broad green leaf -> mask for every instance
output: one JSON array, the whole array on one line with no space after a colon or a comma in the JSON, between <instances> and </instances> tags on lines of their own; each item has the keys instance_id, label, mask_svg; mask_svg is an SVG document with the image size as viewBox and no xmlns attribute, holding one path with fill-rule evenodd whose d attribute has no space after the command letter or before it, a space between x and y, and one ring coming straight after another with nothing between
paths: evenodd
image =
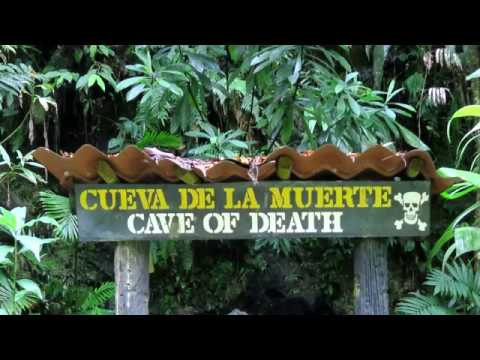
<instances>
[{"instance_id":1,"label":"broad green leaf","mask_svg":"<svg viewBox=\"0 0 480 360\"><path fill-rule=\"evenodd\" d=\"M94 60L97 49L97 45L92 45L90 46L89 47L89 53L92 60ZM90 88L90 85L89 86Z\"/></svg>"},{"instance_id":2,"label":"broad green leaf","mask_svg":"<svg viewBox=\"0 0 480 360\"><path fill-rule=\"evenodd\" d=\"M391 105L395 105L399 107L403 108L407 110L415 113L416 111L416 109L412 106L407 104L395 102L392 102Z\"/></svg>"},{"instance_id":3,"label":"broad green leaf","mask_svg":"<svg viewBox=\"0 0 480 360\"><path fill-rule=\"evenodd\" d=\"M34 225L39 222L46 224L55 226L59 226L58 222L54 219L48 216L42 216L35 219L33 219L25 223L24 227L30 227Z\"/></svg>"},{"instance_id":4,"label":"broad green leaf","mask_svg":"<svg viewBox=\"0 0 480 360\"><path fill-rule=\"evenodd\" d=\"M431 250L427 257L427 266L430 270L432 267L432 263L433 259L436 255L448 241L454 237L454 230L459 223L467 216L480 207L480 202L478 202L473 205L467 208L454 219L434 245Z\"/></svg>"},{"instance_id":5,"label":"broad green leaf","mask_svg":"<svg viewBox=\"0 0 480 360\"><path fill-rule=\"evenodd\" d=\"M87 85L89 88L92 87L95 82L97 77L99 76L94 73L91 73L89 77L88 76L88 81Z\"/></svg>"},{"instance_id":6,"label":"broad green leaf","mask_svg":"<svg viewBox=\"0 0 480 360\"><path fill-rule=\"evenodd\" d=\"M297 57L292 75L288 77L289 80L292 85L294 85L297 81L299 77L302 65L302 59L300 55L300 53Z\"/></svg>"},{"instance_id":7,"label":"broad green leaf","mask_svg":"<svg viewBox=\"0 0 480 360\"><path fill-rule=\"evenodd\" d=\"M466 81L468 81L478 78L480 78L480 69L478 69L466 77Z\"/></svg>"},{"instance_id":8,"label":"broad green leaf","mask_svg":"<svg viewBox=\"0 0 480 360\"><path fill-rule=\"evenodd\" d=\"M37 97L38 100L41 105L46 112L47 112L49 108L48 101L43 97Z\"/></svg>"},{"instance_id":9,"label":"broad green leaf","mask_svg":"<svg viewBox=\"0 0 480 360\"><path fill-rule=\"evenodd\" d=\"M480 188L480 174L468 171L460 170L452 168L442 167L437 170L437 174L443 177L457 177L462 179L467 182Z\"/></svg>"},{"instance_id":10,"label":"broad green leaf","mask_svg":"<svg viewBox=\"0 0 480 360\"><path fill-rule=\"evenodd\" d=\"M80 77L77 81L76 85L76 89L86 88L85 87L87 86L87 82L89 78L90 75L88 73Z\"/></svg>"},{"instance_id":11,"label":"broad green leaf","mask_svg":"<svg viewBox=\"0 0 480 360\"><path fill-rule=\"evenodd\" d=\"M0 209L2 213L0 216L0 226L1 226L8 232L12 234L16 231L17 226L16 225L16 219L14 215L9 211L5 209L1 208Z\"/></svg>"},{"instance_id":12,"label":"broad green leaf","mask_svg":"<svg viewBox=\"0 0 480 360\"><path fill-rule=\"evenodd\" d=\"M270 55L270 51L263 51L263 52L253 58L250 63L250 66L254 66L268 59Z\"/></svg>"},{"instance_id":13,"label":"broad green leaf","mask_svg":"<svg viewBox=\"0 0 480 360\"><path fill-rule=\"evenodd\" d=\"M83 51L80 49L76 49L74 53L74 57L76 62L79 63L80 63L83 56Z\"/></svg>"},{"instance_id":14,"label":"broad green leaf","mask_svg":"<svg viewBox=\"0 0 480 360\"><path fill-rule=\"evenodd\" d=\"M243 54L245 47L244 45L227 45L230 56L234 63L238 62L240 59L242 54Z\"/></svg>"},{"instance_id":15,"label":"broad green leaf","mask_svg":"<svg viewBox=\"0 0 480 360\"><path fill-rule=\"evenodd\" d=\"M25 235L20 235L16 237L18 241L22 244L24 248L20 251L22 252L27 251L31 251L39 262L40 260L40 253L42 245L45 244L55 241L55 239L41 239L33 236Z\"/></svg>"},{"instance_id":16,"label":"broad green leaf","mask_svg":"<svg viewBox=\"0 0 480 360\"><path fill-rule=\"evenodd\" d=\"M103 80L100 76L96 75L96 82L102 90L104 93L105 91L105 84Z\"/></svg>"},{"instance_id":17,"label":"broad green leaf","mask_svg":"<svg viewBox=\"0 0 480 360\"><path fill-rule=\"evenodd\" d=\"M183 90L175 84L164 80L162 79L157 79L158 84L163 87L169 90L175 94L179 96L183 96Z\"/></svg>"},{"instance_id":18,"label":"broad green leaf","mask_svg":"<svg viewBox=\"0 0 480 360\"><path fill-rule=\"evenodd\" d=\"M20 173L17 174L22 177L23 177L29 181L34 184L37 184L38 181L43 182L45 182L40 176L33 172L25 168L23 168Z\"/></svg>"},{"instance_id":19,"label":"broad green leaf","mask_svg":"<svg viewBox=\"0 0 480 360\"><path fill-rule=\"evenodd\" d=\"M396 115L395 112L388 108L385 108L384 113L385 111L386 117L387 115L389 119L394 120L396 119Z\"/></svg>"},{"instance_id":20,"label":"broad green leaf","mask_svg":"<svg viewBox=\"0 0 480 360\"><path fill-rule=\"evenodd\" d=\"M145 88L143 84L138 84L130 89L127 93L126 96L126 102L134 100L137 96L145 91Z\"/></svg>"},{"instance_id":21,"label":"broad green leaf","mask_svg":"<svg viewBox=\"0 0 480 360\"><path fill-rule=\"evenodd\" d=\"M456 228L454 232L456 252L456 258L468 252L476 251L480 251L480 228L476 227L464 226L466 227L460 227Z\"/></svg>"},{"instance_id":22,"label":"broad green leaf","mask_svg":"<svg viewBox=\"0 0 480 360\"><path fill-rule=\"evenodd\" d=\"M387 101L388 103L388 99L393 91L393 90L395 86L395 80L391 80L389 84L389 86L387 92Z\"/></svg>"},{"instance_id":23,"label":"broad green leaf","mask_svg":"<svg viewBox=\"0 0 480 360\"><path fill-rule=\"evenodd\" d=\"M9 264L10 262L9 258L8 260L8 255L14 251L14 246L0 245L0 264Z\"/></svg>"},{"instance_id":24,"label":"broad green leaf","mask_svg":"<svg viewBox=\"0 0 480 360\"><path fill-rule=\"evenodd\" d=\"M361 111L361 109L359 105L351 96L347 96L347 99L351 109L353 113L357 116L359 116Z\"/></svg>"},{"instance_id":25,"label":"broad green leaf","mask_svg":"<svg viewBox=\"0 0 480 360\"><path fill-rule=\"evenodd\" d=\"M337 84L334 89L335 94L339 94L341 92L345 89L345 84L342 82L341 82Z\"/></svg>"},{"instance_id":26,"label":"broad green leaf","mask_svg":"<svg viewBox=\"0 0 480 360\"><path fill-rule=\"evenodd\" d=\"M420 140L415 134L408 129L396 122L396 124L404 140L411 146L422 150L429 151L430 149L427 145Z\"/></svg>"},{"instance_id":27,"label":"broad green leaf","mask_svg":"<svg viewBox=\"0 0 480 360\"><path fill-rule=\"evenodd\" d=\"M207 134L199 131L189 131L185 133L186 136L198 138L202 138L209 139L212 137Z\"/></svg>"},{"instance_id":28,"label":"broad green leaf","mask_svg":"<svg viewBox=\"0 0 480 360\"><path fill-rule=\"evenodd\" d=\"M212 138L216 137L216 130L211 124L203 122L200 122L198 125Z\"/></svg>"},{"instance_id":29,"label":"broad green leaf","mask_svg":"<svg viewBox=\"0 0 480 360\"><path fill-rule=\"evenodd\" d=\"M454 200L464 196L469 193L475 191L479 190L478 189L477 187L471 184L467 183L463 182L465 183L460 183L454 184L440 194L444 199L449 200Z\"/></svg>"},{"instance_id":30,"label":"broad green leaf","mask_svg":"<svg viewBox=\"0 0 480 360\"><path fill-rule=\"evenodd\" d=\"M1 144L0 146L0 154L2 158L6 163L9 167L11 165L11 161L10 157L7 152Z\"/></svg>"},{"instance_id":31,"label":"broad green leaf","mask_svg":"<svg viewBox=\"0 0 480 360\"><path fill-rule=\"evenodd\" d=\"M447 137L450 143L451 139L450 132L452 123L454 119L465 117L480 117L480 105L470 105L461 108L455 112L448 122L447 127Z\"/></svg>"},{"instance_id":32,"label":"broad green leaf","mask_svg":"<svg viewBox=\"0 0 480 360\"><path fill-rule=\"evenodd\" d=\"M240 148L247 149L248 151L248 146L245 142L238 140L229 140L228 142L233 145Z\"/></svg>"},{"instance_id":33,"label":"broad green leaf","mask_svg":"<svg viewBox=\"0 0 480 360\"><path fill-rule=\"evenodd\" d=\"M140 83L144 80L148 78L144 76L135 76L137 77L132 77L124 80L118 83L117 86L117 91L121 91L133 85Z\"/></svg>"},{"instance_id":34,"label":"broad green leaf","mask_svg":"<svg viewBox=\"0 0 480 360\"><path fill-rule=\"evenodd\" d=\"M36 295L39 299L43 299L43 295L38 284L33 281L29 279L19 279L21 280L17 280L17 284L22 288L25 290L30 292Z\"/></svg>"},{"instance_id":35,"label":"broad green leaf","mask_svg":"<svg viewBox=\"0 0 480 360\"><path fill-rule=\"evenodd\" d=\"M26 214L27 210L26 207L17 207L11 210L10 209L11 214L15 217L15 230L18 231L22 228L25 222Z\"/></svg>"}]
</instances>

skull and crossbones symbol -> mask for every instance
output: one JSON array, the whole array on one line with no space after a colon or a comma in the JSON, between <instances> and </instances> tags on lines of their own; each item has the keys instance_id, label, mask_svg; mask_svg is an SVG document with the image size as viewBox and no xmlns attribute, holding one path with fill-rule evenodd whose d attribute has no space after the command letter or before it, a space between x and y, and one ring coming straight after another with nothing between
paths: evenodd
<instances>
[{"instance_id":1,"label":"skull and crossbones symbol","mask_svg":"<svg viewBox=\"0 0 480 360\"><path fill-rule=\"evenodd\" d=\"M393 198L402 205L404 213L403 219L397 220L394 223L396 229L401 230L404 224L413 225L417 224L419 231L426 231L427 222L423 222L419 219L418 214L420 206L429 200L429 196L425 191L421 194L418 192L407 192L403 194L398 192Z\"/></svg>"}]
</instances>

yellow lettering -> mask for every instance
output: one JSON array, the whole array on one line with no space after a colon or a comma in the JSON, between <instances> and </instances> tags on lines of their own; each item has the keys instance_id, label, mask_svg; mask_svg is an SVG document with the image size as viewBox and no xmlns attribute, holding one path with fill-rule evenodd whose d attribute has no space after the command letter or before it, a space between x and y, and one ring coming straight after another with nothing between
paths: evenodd
<instances>
[{"instance_id":1,"label":"yellow lettering","mask_svg":"<svg viewBox=\"0 0 480 360\"><path fill-rule=\"evenodd\" d=\"M259 209L260 207L256 199L255 194L253 188L248 187L246 190L244 202L242 208L245 209Z\"/></svg>"},{"instance_id":2,"label":"yellow lettering","mask_svg":"<svg viewBox=\"0 0 480 360\"><path fill-rule=\"evenodd\" d=\"M312 203L312 197L313 187L304 187L306 188L300 187L293 187L293 189L295 193L295 201L298 208L307 208L311 207ZM307 199L305 203L303 200L303 194L305 188L307 195Z\"/></svg>"},{"instance_id":3,"label":"yellow lettering","mask_svg":"<svg viewBox=\"0 0 480 360\"><path fill-rule=\"evenodd\" d=\"M96 191L99 193L100 203L100 207L104 210L109 210L107 211L114 210L114 209L116 205L116 194L118 190L114 189L110 190L100 189ZM107 191L110 199L110 204L108 204L107 199Z\"/></svg>"},{"instance_id":4,"label":"yellow lettering","mask_svg":"<svg viewBox=\"0 0 480 360\"><path fill-rule=\"evenodd\" d=\"M83 209L88 210L95 210L99 204L95 203L91 205L88 204L88 194L89 194L95 197L97 194L96 190L88 189L90 190L84 190L80 195L80 199L79 197L80 202L80 206L81 205Z\"/></svg>"},{"instance_id":5,"label":"yellow lettering","mask_svg":"<svg viewBox=\"0 0 480 360\"><path fill-rule=\"evenodd\" d=\"M290 199L290 193L292 189L291 187L284 187L280 193L280 191L278 187L271 187L269 189L272 195L272 202L270 208L275 209L280 208L284 208L288 209L292 208L292 205Z\"/></svg>"}]
</instances>

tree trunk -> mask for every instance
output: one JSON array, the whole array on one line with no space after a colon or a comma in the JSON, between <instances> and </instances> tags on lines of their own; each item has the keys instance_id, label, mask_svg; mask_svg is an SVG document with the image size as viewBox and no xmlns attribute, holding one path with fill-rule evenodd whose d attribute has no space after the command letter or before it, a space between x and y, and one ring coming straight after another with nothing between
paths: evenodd
<instances>
[{"instance_id":1,"label":"tree trunk","mask_svg":"<svg viewBox=\"0 0 480 360\"><path fill-rule=\"evenodd\" d=\"M127 242L119 242L116 248L114 264L116 288L116 315L148 315L149 309L149 242L145 241L129 241Z\"/></svg>"},{"instance_id":2,"label":"tree trunk","mask_svg":"<svg viewBox=\"0 0 480 360\"><path fill-rule=\"evenodd\" d=\"M386 239L381 238L379 239L360 239L354 251L354 286L355 314L360 315L389 315L388 282L387 251L387 244Z\"/></svg>"}]
</instances>

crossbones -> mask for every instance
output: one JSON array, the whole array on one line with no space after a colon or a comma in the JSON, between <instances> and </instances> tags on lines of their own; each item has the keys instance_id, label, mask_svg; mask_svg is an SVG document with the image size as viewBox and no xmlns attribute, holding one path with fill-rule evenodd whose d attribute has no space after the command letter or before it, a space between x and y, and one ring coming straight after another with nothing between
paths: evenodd
<instances>
[{"instance_id":1,"label":"crossbones","mask_svg":"<svg viewBox=\"0 0 480 360\"><path fill-rule=\"evenodd\" d=\"M400 203L403 207L404 215L403 219L397 220L394 223L396 229L401 230L404 223L409 225L413 225L417 224L420 231L425 231L426 229L427 223L422 221L418 218L418 214L420 206L429 200L429 196L425 191L421 194L417 192L407 192L403 194L398 193L394 196L394 200Z\"/></svg>"}]
</instances>

